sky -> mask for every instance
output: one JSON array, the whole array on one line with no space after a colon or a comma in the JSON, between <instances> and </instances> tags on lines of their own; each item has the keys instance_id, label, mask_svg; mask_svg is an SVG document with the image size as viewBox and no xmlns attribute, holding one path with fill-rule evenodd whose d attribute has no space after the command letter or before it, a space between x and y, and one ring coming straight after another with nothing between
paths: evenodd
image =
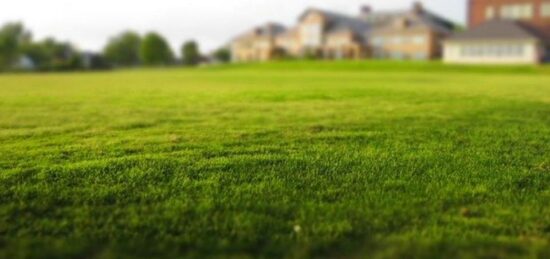
<instances>
[{"instance_id":1,"label":"sky","mask_svg":"<svg viewBox=\"0 0 550 259\"><path fill-rule=\"evenodd\" d=\"M122 31L130 29L143 34L150 31L157 31L167 38L175 52L184 41L192 39L198 41L202 50L208 52L226 43L234 36L266 22L277 22L289 26L294 24L298 16L308 7L316 7L352 15L357 15L362 5L369 5L375 10L385 10L409 8L415 0L3 0L0 4L0 24L15 21L23 22L33 33L35 39L41 39L48 36L52 36L59 40L70 41L81 50L100 51L110 37ZM466 15L466 0L424 0L422 2L426 8L459 23L464 23Z\"/></svg>"}]
</instances>

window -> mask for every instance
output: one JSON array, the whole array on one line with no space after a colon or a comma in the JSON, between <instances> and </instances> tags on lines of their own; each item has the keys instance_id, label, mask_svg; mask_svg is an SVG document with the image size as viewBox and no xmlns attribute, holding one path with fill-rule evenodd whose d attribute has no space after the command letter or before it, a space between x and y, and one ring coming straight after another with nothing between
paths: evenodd
<instances>
[{"instance_id":1,"label":"window","mask_svg":"<svg viewBox=\"0 0 550 259\"><path fill-rule=\"evenodd\" d=\"M348 45L349 41L348 38L338 37L332 36L334 37L329 37L327 40L329 45L336 46L341 46Z\"/></svg>"},{"instance_id":2,"label":"window","mask_svg":"<svg viewBox=\"0 0 550 259\"><path fill-rule=\"evenodd\" d=\"M461 56L466 57L471 56L470 53L470 49L472 49L468 46L464 46L462 47L461 48Z\"/></svg>"},{"instance_id":3,"label":"window","mask_svg":"<svg viewBox=\"0 0 550 259\"><path fill-rule=\"evenodd\" d=\"M386 55L384 51L383 50L375 49L374 52L374 56L377 60L378 59L386 58Z\"/></svg>"},{"instance_id":4,"label":"window","mask_svg":"<svg viewBox=\"0 0 550 259\"><path fill-rule=\"evenodd\" d=\"M305 25L302 30L303 35L304 39L304 45L308 46L309 47L316 47L320 45L321 45L322 37L321 32L322 34L322 30L320 25Z\"/></svg>"},{"instance_id":5,"label":"window","mask_svg":"<svg viewBox=\"0 0 550 259\"><path fill-rule=\"evenodd\" d=\"M269 41L261 40L262 41L257 41L255 45L257 45L254 47L259 48L268 48L270 47L270 43Z\"/></svg>"},{"instance_id":6,"label":"window","mask_svg":"<svg viewBox=\"0 0 550 259\"><path fill-rule=\"evenodd\" d=\"M510 55L515 56L520 56L524 55L524 47L523 45L515 44L510 46Z\"/></svg>"},{"instance_id":7,"label":"window","mask_svg":"<svg viewBox=\"0 0 550 259\"><path fill-rule=\"evenodd\" d=\"M541 16L544 17L550 17L550 2L544 2L546 3L542 3L541 10Z\"/></svg>"},{"instance_id":8,"label":"window","mask_svg":"<svg viewBox=\"0 0 550 259\"><path fill-rule=\"evenodd\" d=\"M375 46L381 46L383 45L385 40L384 39L383 37L375 37L374 39L373 37L372 44Z\"/></svg>"},{"instance_id":9,"label":"window","mask_svg":"<svg viewBox=\"0 0 550 259\"><path fill-rule=\"evenodd\" d=\"M488 58L501 58L516 57L520 57L524 55L524 47L522 44L508 43L504 43L496 44L490 43L492 44L476 44L466 45L461 48L461 56L465 57Z\"/></svg>"},{"instance_id":10,"label":"window","mask_svg":"<svg viewBox=\"0 0 550 259\"><path fill-rule=\"evenodd\" d=\"M523 6L522 13L522 17L525 18L533 18L534 14L534 6L531 4L524 4Z\"/></svg>"},{"instance_id":11,"label":"window","mask_svg":"<svg viewBox=\"0 0 550 259\"><path fill-rule=\"evenodd\" d=\"M509 55L509 53L507 51L507 46L505 45L497 45L494 51L494 56L501 57L505 57Z\"/></svg>"},{"instance_id":12,"label":"window","mask_svg":"<svg viewBox=\"0 0 550 259\"><path fill-rule=\"evenodd\" d=\"M398 36L394 37L393 36L392 43L396 45L401 44L402 44L403 40L403 38Z\"/></svg>"},{"instance_id":13,"label":"window","mask_svg":"<svg viewBox=\"0 0 550 259\"><path fill-rule=\"evenodd\" d=\"M423 52L416 52L418 53L414 53L413 58L416 60L424 60L428 59L428 57L427 53Z\"/></svg>"},{"instance_id":14,"label":"window","mask_svg":"<svg viewBox=\"0 0 550 259\"><path fill-rule=\"evenodd\" d=\"M472 56L472 47L468 46L466 46L461 48L461 56L466 57Z\"/></svg>"},{"instance_id":15,"label":"window","mask_svg":"<svg viewBox=\"0 0 550 259\"><path fill-rule=\"evenodd\" d=\"M399 52L393 52L390 54L392 59L400 60L404 59L404 57L403 53Z\"/></svg>"},{"instance_id":16,"label":"window","mask_svg":"<svg viewBox=\"0 0 550 259\"><path fill-rule=\"evenodd\" d=\"M421 45L426 43L426 37L424 36L416 36L412 37L412 42L415 44Z\"/></svg>"},{"instance_id":17,"label":"window","mask_svg":"<svg viewBox=\"0 0 550 259\"><path fill-rule=\"evenodd\" d=\"M518 4L514 5L505 5L501 7L501 17L511 19L529 19L533 17L533 11L534 9L532 4Z\"/></svg>"},{"instance_id":18,"label":"window","mask_svg":"<svg viewBox=\"0 0 550 259\"><path fill-rule=\"evenodd\" d=\"M485 11L486 20L490 20L494 18L495 16L495 8L492 6L488 6Z\"/></svg>"},{"instance_id":19,"label":"window","mask_svg":"<svg viewBox=\"0 0 550 259\"><path fill-rule=\"evenodd\" d=\"M478 56L477 53L478 47L471 45L466 45L461 48L461 56L466 57L473 57Z\"/></svg>"}]
</instances>

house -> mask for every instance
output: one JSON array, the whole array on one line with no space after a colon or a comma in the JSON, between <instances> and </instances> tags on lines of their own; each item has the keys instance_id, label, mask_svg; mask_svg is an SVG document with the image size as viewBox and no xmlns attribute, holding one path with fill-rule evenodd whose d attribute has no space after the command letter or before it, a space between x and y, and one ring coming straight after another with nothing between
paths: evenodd
<instances>
[{"instance_id":1,"label":"house","mask_svg":"<svg viewBox=\"0 0 550 259\"><path fill-rule=\"evenodd\" d=\"M297 27L293 27L282 33L277 36L275 40L276 41L275 45L283 51L285 56L291 56L296 57L302 55L302 50L300 37L299 28Z\"/></svg>"},{"instance_id":2,"label":"house","mask_svg":"<svg viewBox=\"0 0 550 259\"><path fill-rule=\"evenodd\" d=\"M472 29L462 33L458 33L446 41L444 59L445 63L476 63L480 64L484 63L493 64L533 64L538 63L543 60L546 54L547 44L547 39L539 31L528 24L521 21L513 20L493 20L484 23Z\"/></svg>"},{"instance_id":3,"label":"house","mask_svg":"<svg viewBox=\"0 0 550 259\"><path fill-rule=\"evenodd\" d=\"M489 0L469 0L468 30L454 35L444 43L445 47L444 62L449 63L480 63L503 64L535 64L548 59L550 51L550 0L503 0L499 1Z\"/></svg>"},{"instance_id":4,"label":"house","mask_svg":"<svg viewBox=\"0 0 550 259\"><path fill-rule=\"evenodd\" d=\"M264 61L273 59L277 54L276 37L287 31L286 28L280 24L272 23L267 23L267 24L256 27L233 40L231 44L231 52L232 56L231 58L233 62L241 62Z\"/></svg>"},{"instance_id":5,"label":"house","mask_svg":"<svg viewBox=\"0 0 550 259\"><path fill-rule=\"evenodd\" d=\"M401 12L375 14L363 14L363 18L377 23L369 33L370 43L372 50L372 54L374 58L408 59L422 60L439 58L442 54L442 41L451 35L455 29L455 24L444 18L425 9L419 2L414 4L412 9Z\"/></svg>"},{"instance_id":6,"label":"house","mask_svg":"<svg viewBox=\"0 0 550 259\"><path fill-rule=\"evenodd\" d=\"M22 71L31 71L36 70L37 67L35 63L32 58L26 55L23 55L18 58L13 67L14 67L14 69Z\"/></svg>"},{"instance_id":7,"label":"house","mask_svg":"<svg viewBox=\"0 0 550 259\"><path fill-rule=\"evenodd\" d=\"M309 8L300 15L296 24L288 29L281 25L271 23L254 29L236 38L232 44L233 61L237 62L248 61L263 61L283 56L298 57L307 57L329 59L358 59L375 57L380 58L407 59L432 59L440 56L442 51L442 40L450 35L454 29L455 24L425 9L418 1L410 10L386 12L376 12L366 5L362 7L359 15L353 16L315 8Z\"/></svg>"},{"instance_id":8,"label":"house","mask_svg":"<svg viewBox=\"0 0 550 259\"><path fill-rule=\"evenodd\" d=\"M495 19L503 19L520 20L528 23L546 34L550 34L550 0L469 0L468 13L468 24L470 28L476 27L488 21Z\"/></svg>"},{"instance_id":9,"label":"house","mask_svg":"<svg viewBox=\"0 0 550 259\"><path fill-rule=\"evenodd\" d=\"M294 48L289 50L289 54L296 56L313 56L328 59L357 59L365 57L367 53L367 44L365 32L370 28L368 23L360 19L342 14L314 8L310 8L301 15L295 28L291 29L293 44Z\"/></svg>"}]
</instances>

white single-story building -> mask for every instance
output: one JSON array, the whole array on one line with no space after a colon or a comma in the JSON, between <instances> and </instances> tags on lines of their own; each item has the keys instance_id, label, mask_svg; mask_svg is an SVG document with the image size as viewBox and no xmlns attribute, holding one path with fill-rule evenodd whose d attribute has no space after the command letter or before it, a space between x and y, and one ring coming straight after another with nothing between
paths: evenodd
<instances>
[{"instance_id":1,"label":"white single-story building","mask_svg":"<svg viewBox=\"0 0 550 259\"><path fill-rule=\"evenodd\" d=\"M519 21L507 20L492 20L470 30L455 34L444 42L444 55L443 59L445 63L468 64L537 64L543 61L548 53L549 41L545 36L532 27Z\"/></svg>"},{"instance_id":2,"label":"white single-story building","mask_svg":"<svg viewBox=\"0 0 550 259\"><path fill-rule=\"evenodd\" d=\"M27 71L31 71L36 69L36 65L34 61L28 56L26 55L21 55L16 62L13 67L18 70Z\"/></svg>"}]
</instances>

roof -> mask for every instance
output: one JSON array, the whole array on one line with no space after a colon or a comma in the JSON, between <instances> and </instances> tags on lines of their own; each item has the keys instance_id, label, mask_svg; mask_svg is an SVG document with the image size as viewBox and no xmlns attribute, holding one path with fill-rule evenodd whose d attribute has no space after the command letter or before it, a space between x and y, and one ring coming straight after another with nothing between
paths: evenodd
<instances>
[{"instance_id":1,"label":"roof","mask_svg":"<svg viewBox=\"0 0 550 259\"><path fill-rule=\"evenodd\" d=\"M502 20L496 19L484 23L472 29L456 34L449 38L450 41L485 40L539 40L548 41L545 36L534 28L527 24L519 21L509 20Z\"/></svg>"},{"instance_id":2,"label":"roof","mask_svg":"<svg viewBox=\"0 0 550 259\"><path fill-rule=\"evenodd\" d=\"M421 14L421 18L426 25L439 32L450 34L454 32L457 27L457 25L453 22L442 17L436 14L426 11L422 16Z\"/></svg>"},{"instance_id":3,"label":"roof","mask_svg":"<svg viewBox=\"0 0 550 259\"><path fill-rule=\"evenodd\" d=\"M389 30L393 29L392 24L395 20L402 19L406 20L408 29L419 27L428 27L433 30L445 34L449 34L453 32L456 26L453 22L446 19L426 9L417 9L413 8L412 10L389 12L374 12L361 15L362 19L372 21L375 25L375 30Z\"/></svg>"},{"instance_id":4,"label":"roof","mask_svg":"<svg viewBox=\"0 0 550 259\"><path fill-rule=\"evenodd\" d=\"M242 34L233 40L237 40L249 37L268 36L274 37L282 34L286 32L287 31L286 27L280 24L270 22L256 27Z\"/></svg>"},{"instance_id":5,"label":"roof","mask_svg":"<svg viewBox=\"0 0 550 259\"><path fill-rule=\"evenodd\" d=\"M392 21L396 18L403 15L404 14L408 12L404 10L401 11L379 11L364 13L360 14L359 19L371 24L376 27L386 25Z\"/></svg>"},{"instance_id":6,"label":"roof","mask_svg":"<svg viewBox=\"0 0 550 259\"><path fill-rule=\"evenodd\" d=\"M282 25L275 23L267 23L254 29L254 33L259 36L276 36L285 32L286 31L286 27Z\"/></svg>"},{"instance_id":7,"label":"roof","mask_svg":"<svg viewBox=\"0 0 550 259\"><path fill-rule=\"evenodd\" d=\"M315 8L308 8L299 18L301 21L305 16L311 12L318 12L325 16L327 20L327 25L325 29L325 33L330 33L342 31L351 31L359 35L362 35L369 29L370 25L369 23L361 19L343 14L338 13L319 9Z\"/></svg>"}]
</instances>

